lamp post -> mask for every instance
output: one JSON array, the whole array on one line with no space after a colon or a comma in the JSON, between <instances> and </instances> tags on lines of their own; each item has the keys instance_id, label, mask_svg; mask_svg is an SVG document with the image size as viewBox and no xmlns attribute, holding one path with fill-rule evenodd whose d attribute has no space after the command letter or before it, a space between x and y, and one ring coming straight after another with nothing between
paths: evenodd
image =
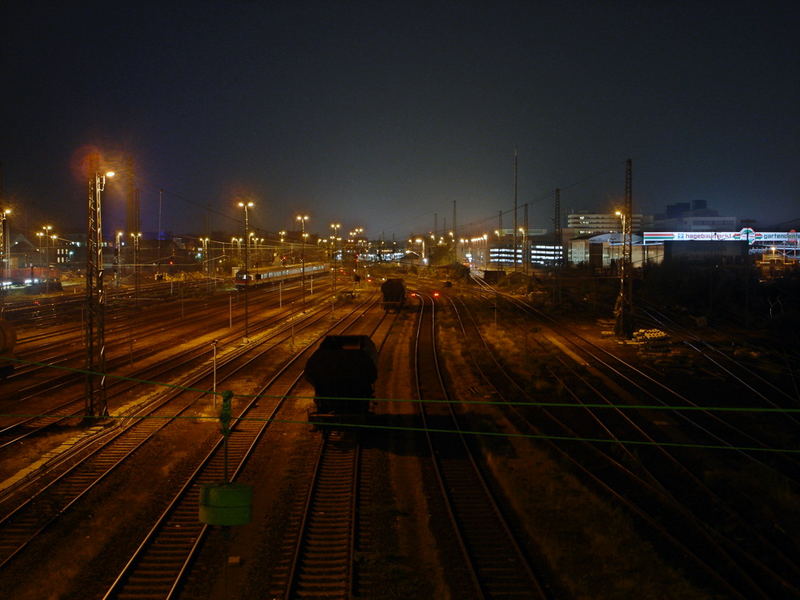
<instances>
[{"instance_id":1,"label":"lamp post","mask_svg":"<svg viewBox=\"0 0 800 600\"><path fill-rule=\"evenodd\" d=\"M135 300L138 304L139 289L138 260L139 241L142 235L141 231L136 233L131 233L130 235L133 240L133 266L134 288L134 294Z\"/></svg>"},{"instance_id":2,"label":"lamp post","mask_svg":"<svg viewBox=\"0 0 800 600\"><path fill-rule=\"evenodd\" d=\"M282 266L284 263L283 247L284 241L286 235L286 231L283 230L278 232L279 238L279 248L280 262Z\"/></svg>"},{"instance_id":3,"label":"lamp post","mask_svg":"<svg viewBox=\"0 0 800 600\"><path fill-rule=\"evenodd\" d=\"M87 170L88 194L86 287L87 316L86 323L86 349L87 347L85 409L87 421L93 417L108 415L105 388L105 293L103 285L104 268L103 263L103 241L101 215L102 200L101 194L105 187L106 179L115 176L113 171L100 172L100 158L96 153L90 156Z\"/></svg>"},{"instance_id":4,"label":"lamp post","mask_svg":"<svg viewBox=\"0 0 800 600\"><path fill-rule=\"evenodd\" d=\"M203 247L203 260L205 265L205 269L208 280L211 276L211 261L208 254L208 246L209 240L208 236L200 239Z\"/></svg>"},{"instance_id":5,"label":"lamp post","mask_svg":"<svg viewBox=\"0 0 800 600\"><path fill-rule=\"evenodd\" d=\"M51 233L52 229L52 225L46 225L42 227L43 232L41 240L44 244L44 266L45 270L44 274L45 292L49 294L50 273L49 250L52 243L52 238Z\"/></svg>"},{"instance_id":6,"label":"lamp post","mask_svg":"<svg viewBox=\"0 0 800 600\"><path fill-rule=\"evenodd\" d=\"M8 216L12 211L8 207L0 212L0 253L2 253L2 264L0 267L0 314L1 317L3 307L2 305L5 296L6 284L10 278L10 228Z\"/></svg>"},{"instance_id":7,"label":"lamp post","mask_svg":"<svg viewBox=\"0 0 800 600\"><path fill-rule=\"evenodd\" d=\"M332 223L330 226L333 232L332 236L330 238L331 243L332 281L332 289L335 296L336 288L337 271L336 264L336 240L338 232L341 227L341 223Z\"/></svg>"},{"instance_id":8,"label":"lamp post","mask_svg":"<svg viewBox=\"0 0 800 600\"><path fill-rule=\"evenodd\" d=\"M122 258L123 256L122 251L121 238L125 233L121 231L117 231L116 236L115 251L116 255L115 284L118 288L120 284L122 265ZM135 257L134 260L135 263Z\"/></svg>"},{"instance_id":9,"label":"lamp post","mask_svg":"<svg viewBox=\"0 0 800 600\"><path fill-rule=\"evenodd\" d=\"M421 252L420 260L421 264L425 265L425 239L423 238L416 238L414 241L419 244L421 244L422 254Z\"/></svg>"},{"instance_id":10,"label":"lamp post","mask_svg":"<svg viewBox=\"0 0 800 600\"><path fill-rule=\"evenodd\" d=\"M233 245L236 244L237 252L236 254L237 266L241 263L242 258L241 253L241 238L235 237L235 236L231 238L231 252L233 255Z\"/></svg>"},{"instance_id":11,"label":"lamp post","mask_svg":"<svg viewBox=\"0 0 800 600\"><path fill-rule=\"evenodd\" d=\"M309 217L308 215L297 215L296 220L300 222L301 226L301 294L303 307L305 305L305 243L306 239L305 224Z\"/></svg>"},{"instance_id":12,"label":"lamp post","mask_svg":"<svg viewBox=\"0 0 800 600\"><path fill-rule=\"evenodd\" d=\"M244 296L244 341L247 342L249 333L248 322L248 301L249 277L249 231L248 208L254 207L254 202L250 201L247 202L241 201L237 205L243 209L244 213L245 251L244 270L245 277Z\"/></svg>"},{"instance_id":13,"label":"lamp post","mask_svg":"<svg viewBox=\"0 0 800 600\"><path fill-rule=\"evenodd\" d=\"M58 246L57 242L58 238L57 234L52 234L48 237L50 237L50 248L55 251L53 253L54 262L57 266L58 260L58 250L57 246Z\"/></svg>"},{"instance_id":14,"label":"lamp post","mask_svg":"<svg viewBox=\"0 0 800 600\"><path fill-rule=\"evenodd\" d=\"M43 257L43 241L44 233L40 231L35 233L38 239L38 245L39 261L38 261L40 265L44 262Z\"/></svg>"},{"instance_id":15,"label":"lamp post","mask_svg":"<svg viewBox=\"0 0 800 600\"><path fill-rule=\"evenodd\" d=\"M621 219L623 243L623 253L620 272L620 291L615 306L615 332L618 337L630 340L633 330L633 309L632 286L632 260L631 203L630 162L629 160L626 175L626 205L624 209L614 212Z\"/></svg>"},{"instance_id":16,"label":"lamp post","mask_svg":"<svg viewBox=\"0 0 800 600\"><path fill-rule=\"evenodd\" d=\"M529 255L527 251L527 232L523 227L518 229L522 236L522 256L523 271L526 275L528 270L527 268Z\"/></svg>"},{"instance_id":17,"label":"lamp post","mask_svg":"<svg viewBox=\"0 0 800 600\"><path fill-rule=\"evenodd\" d=\"M42 227L43 233L43 240L45 244L44 262L49 272L49 247L49 242L45 241L50 238L50 232L52 229L52 225L46 225Z\"/></svg>"}]
</instances>

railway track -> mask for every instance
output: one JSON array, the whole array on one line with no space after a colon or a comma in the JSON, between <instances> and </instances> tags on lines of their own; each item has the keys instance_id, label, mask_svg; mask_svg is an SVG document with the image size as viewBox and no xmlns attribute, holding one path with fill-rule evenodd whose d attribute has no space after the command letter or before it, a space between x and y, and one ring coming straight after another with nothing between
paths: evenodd
<instances>
[{"instance_id":1,"label":"railway track","mask_svg":"<svg viewBox=\"0 0 800 600\"><path fill-rule=\"evenodd\" d=\"M185 330L193 326L197 319L205 321L210 329L215 328L224 329L233 317L233 295L218 295L209 302L207 296L193 300L189 305L190 320L185 320L186 309L181 310L180 325L176 325L175 317L176 307L171 303L159 302L148 305L146 311L144 305L109 307L106 328L106 355L109 368L123 368L134 360L133 338L137 339L136 360L140 361L162 350L167 343L179 344ZM85 351L81 350L83 343L82 317L65 323L78 322L78 327L66 325L33 335L20 336L17 345L17 358L26 362L20 363L7 381L6 390L15 383L35 379L54 366L82 369L85 361ZM76 376L62 372L54 377L49 377L43 382L15 389L14 393L23 398L48 391L55 384L73 382ZM250 313L254 314L275 304L274 290L260 290L260 294L254 296ZM161 346L148 350L144 349L142 343L157 336L161 338ZM287 289L286 304L299 300L299 289ZM237 310L241 310L237 296ZM254 330L258 331L258 325L254 323ZM165 336L168 327L172 330Z\"/></svg>"},{"instance_id":2,"label":"railway track","mask_svg":"<svg viewBox=\"0 0 800 600\"><path fill-rule=\"evenodd\" d=\"M11 499L3 503L4 515L0 520L2 539L0 543L0 569L28 546L30 542L118 467L137 450L170 423L176 420L205 397L206 393L186 392L181 388L190 388L207 382L209 373L203 372L190 381L183 381L180 388L167 388L164 396L133 415L121 426L89 441L86 447L61 459L61 469L51 465L48 479L40 489L33 491L26 489L26 498L9 509ZM220 360L218 380L222 383L246 369L262 356L289 340L289 333L286 331ZM322 310L323 314L317 313L317 319L305 326L311 326L328 315Z\"/></svg>"},{"instance_id":3,"label":"railway track","mask_svg":"<svg viewBox=\"0 0 800 600\"><path fill-rule=\"evenodd\" d=\"M83 389L77 389L71 399L47 406L47 415L39 416L22 416L0 427L0 449L10 447L26 438L41 434L45 430L82 416L84 408ZM206 360L208 352L207 348L192 347L176 353L168 358L161 360L157 365L130 371L126 357L108 361L107 368L111 372L118 369L125 372L127 380L111 379L107 387L107 392L119 397L137 388L136 380L155 380L167 373L188 367L198 360ZM32 387L15 397L15 404L24 403L31 406L31 400L45 392L64 395L81 375L70 373ZM277 327L279 332L284 320L293 318L292 309L288 308L252 324L251 331L253 335L273 330ZM240 333L224 329L218 338L220 347L237 342L240 338ZM163 343L159 343L157 347L136 353L140 361L163 352ZM297 323L298 328L311 313L303 315ZM315 312L325 312L328 308L322 305ZM109 402L113 407L113 397L109 397Z\"/></svg>"},{"instance_id":4,"label":"railway track","mask_svg":"<svg viewBox=\"0 0 800 600\"><path fill-rule=\"evenodd\" d=\"M300 524L300 533L294 556L287 574L288 583L282 596L288 599L309 597L348 598L352 596L357 511L357 493L360 477L360 447L357 436L352 432L333 430L325 434L316 463L310 492L307 498Z\"/></svg>"},{"instance_id":5,"label":"railway track","mask_svg":"<svg viewBox=\"0 0 800 600\"><path fill-rule=\"evenodd\" d=\"M757 529L727 501L720 497L693 474L690 456L666 448L652 437L652 427L647 420L638 419L641 437L631 438L631 419L636 418L636 410L627 422L609 418L616 411L578 410L580 394L574 394L577 409L556 408L535 409L535 413L548 419L536 418L536 434L541 434L542 423L548 420L555 426L547 434L590 439L600 437L620 440L619 444L584 445L595 457L592 465L600 458L607 465L597 464L596 470L607 478L610 465L622 480L608 479L603 485L614 489L614 497L625 497L630 509L652 525L662 538L680 546L694 556L705 572L720 571L714 577L725 586L738 579L737 593L749 588L750 597L769 597L774 594L795 593L798 574L786 540ZM476 333L467 336L469 348L484 346L485 352L474 358L484 371L486 381L494 386L501 398L535 403L497 360L484 360L493 353L473 322ZM663 522L665 506L675 515L675 522L694 523L692 534L687 527L676 526L672 532L665 531L649 514L660 514ZM638 449L635 462L630 462L631 454L621 440L641 439L651 446ZM597 365L604 364L614 373L619 373L620 365L612 366L598 359L596 347L589 347L588 360ZM560 331L569 336L574 352L587 352L578 348L580 337L560 326ZM597 388L597 402L615 403ZM575 444L568 454L556 443L557 448L580 468L573 457ZM574 380L579 381L585 375L570 367ZM631 492L638 488L648 492L638 498ZM561 383L568 391L571 385L562 376ZM461 319L463 328L471 319ZM642 404L641 394L635 403ZM522 416L528 423L532 417ZM582 414L590 420L577 418ZM633 389L641 390L641 383Z\"/></svg>"},{"instance_id":6,"label":"railway track","mask_svg":"<svg viewBox=\"0 0 800 600\"><path fill-rule=\"evenodd\" d=\"M208 526L198 522L199 490L202 485L221 481L225 456L223 440L221 438L188 479L150 530L102 598L174 598L188 572L191 564L208 532ZM228 440L227 459L232 469L231 481L235 480L246 464L254 449L302 377L304 363L300 360L309 354L314 343L299 352L283 365L274 375L236 415ZM331 331L344 329L357 320L369 307L351 314L330 327L318 339Z\"/></svg>"},{"instance_id":7,"label":"railway track","mask_svg":"<svg viewBox=\"0 0 800 600\"><path fill-rule=\"evenodd\" d=\"M445 503L469 579L472 594L479 598L515 597L520 598L547 598L544 588L514 535L481 472L470 448L461 432L440 368L436 347L435 303L432 298L420 294L421 304L414 351L417 394L420 401L419 408L440 490Z\"/></svg>"},{"instance_id":8,"label":"railway track","mask_svg":"<svg viewBox=\"0 0 800 600\"><path fill-rule=\"evenodd\" d=\"M370 471L371 460L362 461L361 433L360 429L340 428L332 425L324 427L309 491L294 520L299 524L291 533L290 556L272 584L272 596L289 599L310 597L349 598L357 595L359 587L359 574L355 557L358 550L368 546L369 530L368 520L359 507L374 473ZM396 315L390 320L384 312L382 319L367 333L375 340L380 351L388 339Z\"/></svg>"}]
</instances>

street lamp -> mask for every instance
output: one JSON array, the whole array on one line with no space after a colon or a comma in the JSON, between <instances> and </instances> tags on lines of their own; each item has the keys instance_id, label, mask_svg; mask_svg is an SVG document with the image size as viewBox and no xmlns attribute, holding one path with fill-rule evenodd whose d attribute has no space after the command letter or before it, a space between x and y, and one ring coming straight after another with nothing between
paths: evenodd
<instances>
[{"instance_id":1,"label":"street lamp","mask_svg":"<svg viewBox=\"0 0 800 600\"><path fill-rule=\"evenodd\" d=\"M301 226L301 273L302 304L305 305L305 261L304 257L305 253L305 244L307 235L305 231L305 224L309 217L308 215L297 215L296 220L300 222Z\"/></svg>"},{"instance_id":2,"label":"street lamp","mask_svg":"<svg viewBox=\"0 0 800 600\"><path fill-rule=\"evenodd\" d=\"M244 324L244 340L248 342L248 299L249 277L248 271L249 267L249 237L248 233L249 229L248 208L252 208L254 206L254 202L250 201L247 202L241 201L237 205L244 209L245 254L244 269L244 277L245 281L244 292L245 307Z\"/></svg>"},{"instance_id":3,"label":"street lamp","mask_svg":"<svg viewBox=\"0 0 800 600\"><path fill-rule=\"evenodd\" d=\"M107 178L112 178L116 174L112 171L101 172L100 167L100 157L96 153L89 156L87 167L88 199L87 237L86 250L87 261L86 268L86 299L87 307L86 330L86 346L87 352L85 409L87 418L107 415L105 376L105 293L103 284L104 274L103 262L102 197Z\"/></svg>"},{"instance_id":4,"label":"street lamp","mask_svg":"<svg viewBox=\"0 0 800 600\"><path fill-rule=\"evenodd\" d=\"M134 294L135 300L138 304L139 289L138 260L139 241L142 235L141 231L136 233L130 233L130 235L133 240L133 265L134 287Z\"/></svg>"},{"instance_id":5,"label":"street lamp","mask_svg":"<svg viewBox=\"0 0 800 600\"><path fill-rule=\"evenodd\" d=\"M43 244L43 238L45 234L40 231L35 233L38 239L39 237L38 243L39 261L40 265L44 261L42 257L43 257L43 250L42 252Z\"/></svg>"},{"instance_id":6,"label":"street lamp","mask_svg":"<svg viewBox=\"0 0 800 600\"><path fill-rule=\"evenodd\" d=\"M0 272L0 277L3 277L0 281L0 316L2 313L6 290L6 285L10 285L10 226L8 218L12 211L9 207L0 211L0 251L2 254L2 266Z\"/></svg>"},{"instance_id":7,"label":"street lamp","mask_svg":"<svg viewBox=\"0 0 800 600\"><path fill-rule=\"evenodd\" d=\"M330 237L331 245L332 271L332 286L333 292L335 295L336 288L337 270L336 266L337 260L336 254L337 250L336 245L336 240L338 232L341 227L341 223L332 223L330 226L333 232L332 236Z\"/></svg>"},{"instance_id":8,"label":"street lamp","mask_svg":"<svg viewBox=\"0 0 800 600\"><path fill-rule=\"evenodd\" d=\"M416 238L415 242L419 244L421 244L422 251L421 258L421 262L423 265L427 263L426 262L425 239L423 238Z\"/></svg>"},{"instance_id":9,"label":"street lamp","mask_svg":"<svg viewBox=\"0 0 800 600\"><path fill-rule=\"evenodd\" d=\"M125 233L121 231L116 231L116 240L115 247L116 259L115 282L118 288L120 284L120 280L122 273L122 256L121 238Z\"/></svg>"},{"instance_id":10,"label":"street lamp","mask_svg":"<svg viewBox=\"0 0 800 600\"><path fill-rule=\"evenodd\" d=\"M209 240L208 236L200 239L203 247L203 260L206 266L206 270L207 278L211 278L211 262L208 255L208 246Z\"/></svg>"},{"instance_id":11,"label":"street lamp","mask_svg":"<svg viewBox=\"0 0 800 600\"><path fill-rule=\"evenodd\" d=\"M632 248L631 221L630 208L623 211L615 210L615 215L620 217L622 225L623 252L621 261L620 276L620 291L615 306L615 332L619 337L630 338L633 326L632 317L633 308L631 283L632 267ZM626 206L630 207L629 201Z\"/></svg>"},{"instance_id":12,"label":"street lamp","mask_svg":"<svg viewBox=\"0 0 800 600\"><path fill-rule=\"evenodd\" d=\"M0 273L2 280L0 286L3 292L5 289L5 282L9 280L10 262L10 227L8 221L8 215L12 212L10 208L5 208L0 213L0 252L2 252L2 270Z\"/></svg>"},{"instance_id":13,"label":"street lamp","mask_svg":"<svg viewBox=\"0 0 800 600\"><path fill-rule=\"evenodd\" d=\"M46 225L42 227L42 232L40 236L43 243L44 241L44 266L49 268L49 258L48 243L46 240L50 238L50 232L52 229L52 225Z\"/></svg>"},{"instance_id":14,"label":"street lamp","mask_svg":"<svg viewBox=\"0 0 800 600\"><path fill-rule=\"evenodd\" d=\"M625 231L626 215L622 211L616 210L614 214L621 219L621 229L623 245L623 256L624 254Z\"/></svg>"},{"instance_id":15,"label":"street lamp","mask_svg":"<svg viewBox=\"0 0 800 600\"><path fill-rule=\"evenodd\" d=\"M286 234L286 230L278 231L279 239L279 246L280 264L283 265L284 263L284 253L283 246Z\"/></svg>"}]
</instances>

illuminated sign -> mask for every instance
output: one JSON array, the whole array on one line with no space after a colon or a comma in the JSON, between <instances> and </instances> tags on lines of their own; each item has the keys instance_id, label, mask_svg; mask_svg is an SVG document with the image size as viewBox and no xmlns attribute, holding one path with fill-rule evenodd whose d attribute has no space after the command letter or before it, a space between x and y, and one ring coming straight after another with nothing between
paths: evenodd
<instances>
[{"instance_id":1,"label":"illuminated sign","mask_svg":"<svg viewBox=\"0 0 800 600\"><path fill-rule=\"evenodd\" d=\"M797 232L757 232L750 228L744 228L737 232L710 232L706 231L686 232L643 232L643 239L645 244L663 243L665 241L746 241L751 245L757 242L774 242L797 243Z\"/></svg>"}]
</instances>

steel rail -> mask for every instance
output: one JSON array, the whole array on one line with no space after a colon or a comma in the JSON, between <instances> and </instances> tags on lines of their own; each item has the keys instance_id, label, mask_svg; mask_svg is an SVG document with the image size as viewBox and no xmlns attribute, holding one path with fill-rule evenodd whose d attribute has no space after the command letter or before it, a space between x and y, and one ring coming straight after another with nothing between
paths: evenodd
<instances>
[{"instance_id":1,"label":"steel rail","mask_svg":"<svg viewBox=\"0 0 800 600\"><path fill-rule=\"evenodd\" d=\"M100 441L96 441L87 453L39 490L27 496L24 502L5 515L0 520L0 568L4 566L81 498L110 474L157 433L194 405L208 394L194 395L175 410L171 403L185 394L184 389L168 389L165 395L130 417L130 424L120 427ZM286 329L273 336L220 359L219 366L219 382L224 382L247 367L261 356L289 339ZM208 378L210 374L207 369L184 384L188 387ZM308 327L328 316L320 310L317 314L318 319L304 326Z\"/></svg>"},{"instance_id":2,"label":"steel rail","mask_svg":"<svg viewBox=\"0 0 800 600\"><path fill-rule=\"evenodd\" d=\"M175 596L208 532L208 526L198 522L199 486L205 483L212 483L221 479L221 451L225 439L221 438L184 484L148 532L109 588L103 598L152 598L154 594L166 600ZM311 352L312 344L292 356L241 410L235 419L228 441L233 447L234 470L230 480L235 480L285 401L302 377L303 371L297 364L301 357ZM266 392L288 376L290 380L287 391L281 394L271 407L262 406L259 401L264 399ZM328 331L340 326L347 320L354 318L360 307L329 327Z\"/></svg>"},{"instance_id":3,"label":"steel rail","mask_svg":"<svg viewBox=\"0 0 800 600\"><path fill-rule=\"evenodd\" d=\"M514 535L492 493L460 428L439 363L436 337L435 303L432 298L420 295L421 302L415 347L415 371L420 413L428 442L432 461L443 496L476 593L480 598L509 596L533 598L546 598L545 591ZM451 429L453 433L432 433L429 429L430 418L435 417L445 421L438 429ZM446 412L432 410L433 406L426 403L430 399L443 399L446 403Z\"/></svg>"},{"instance_id":4,"label":"steel rail","mask_svg":"<svg viewBox=\"0 0 800 600\"><path fill-rule=\"evenodd\" d=\"M769 549L771 556L782 563L784 571L796 572L797 568L789 557L777 546L772 542L764 537L762 533L751 526L748 521L736 513L729 504L725 502L693 474L691 470L681 463L673 454L653 440L654 448L659 452L682 473L684 477L688 477L696 489L700 490L711 500L711 506L717 506L726 514L740 522L740 527L749 532L749 539L758 540L762 545L762 550ZM744 549L740 543L716 530L711 531L717 540L716 544L723 544L735 555L739 557L735 559L739 564L750 564L754 565L771 580L778 583L781 589L788 590L795 586L774 570L772 561L768 562L752 552ZM598 357L589 352L594 359L614 371L619 372ZM574 345L576 340L584 340L580 335L571 335L571 341ZM647 471L656 482L660 479L648 467ZM686 500L680 501L669 491L669 495L676 502L685 504ZM697 526L700 531L707 524L698 522ZM585 342L596 349L596 344ZM692 517L696 522L697 518L692 512ZM738 576L744 576L745 572L740 572ZM607 355L614 355L602 349ZM733 560L733 554L729 557Z\"/></svg>"}]
</instances>

